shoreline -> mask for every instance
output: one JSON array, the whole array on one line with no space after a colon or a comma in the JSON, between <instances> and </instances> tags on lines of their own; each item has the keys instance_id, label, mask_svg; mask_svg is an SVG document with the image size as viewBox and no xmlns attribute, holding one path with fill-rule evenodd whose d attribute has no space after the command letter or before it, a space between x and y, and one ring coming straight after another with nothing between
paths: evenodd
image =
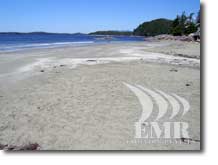
<instances>
[{"instance_id":1,"label":"shoreline","mask_svg":"<svg viewBox=\"0 0 218 165\"><path fill-rule=\"evenodd\" d=\"M163 41L157 42L139 42L117 43L112 43L92 45L74 46L70 46L54 48L46 48L33 50L17 51L19 52L2 53L0 56L3 61L3 69L0 65L1 70L0 74L4 74L4 60L12 63L16 66L17 61L21 61L20 63L25 63L15 70L22 72L28 71L28 67L34 69L34 67L41 67L43 70L43 64L45 68L51 67L55 67L57 65L71 65L70 68L74 68L78 65L82 65L86 64L88 65L101 64L113 62L124 62L135 61L140 60L146 62L161 63L179 65L183 65L187 67L195 67L200 68L200 45L194 43L175 42ZM185 46L191 44L195 45L193 48ZM199 51L195 52L194 50L198 49L199 46ZM181 48L181 43L184 45ZM187 49L183 49L184 46ZM16 61L13 61L14 58ZM179 47L175 46L179 45ZM106 53L103 52L106 51Z\"/></svg>"}]
</instances>

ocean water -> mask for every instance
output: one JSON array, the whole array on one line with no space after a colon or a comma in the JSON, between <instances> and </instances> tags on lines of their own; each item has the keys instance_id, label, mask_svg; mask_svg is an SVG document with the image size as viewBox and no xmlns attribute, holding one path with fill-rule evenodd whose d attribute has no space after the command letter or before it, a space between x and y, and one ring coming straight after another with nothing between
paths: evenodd
<instances>
[{"instance_id":1,"label":"ocean water","mask_svg":"<svg viewBox=\"0 0 218 165\"><path fill-rule=\"evenodd\" d=\"M71 45L72 46L77 46L94 44L111 43L126 42L139 41L143 41L144 39L143 37L127 36L114 36L110 37L106 36L100 36L81 34L58 34L36 33L22 34L10 33L6 33L4 34L0 34L0 52L6 52L23 50L30 49L45 48L49 48L67 46Z\"/></svg>"}]
</instances>

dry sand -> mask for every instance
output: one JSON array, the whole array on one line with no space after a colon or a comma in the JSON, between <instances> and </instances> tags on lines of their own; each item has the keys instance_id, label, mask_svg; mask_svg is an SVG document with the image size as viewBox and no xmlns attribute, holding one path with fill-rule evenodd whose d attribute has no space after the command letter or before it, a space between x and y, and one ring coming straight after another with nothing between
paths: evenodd
<instances>
[{"instance_id":1,"label":"dry sand","mask_svg":"<svg viewBox=\"0 0 218 165\"><path fill-rule=\"evenodd\" d=\"M194 43L161 41L161 42L126 43L97 45L76 47L69 47L46 49L18 52L0 54L0 144L4 144L20 146L30 143L35 143L39 144L41 150L200 150L200 144L200 102L200 44ZM135 132L134 123L138 121L140 117L142 109L138 99L123 83L138 84L151 89L158 89L168 93L175 93L183 97L189 101L191 107L189 113L182 118L176 117L174 121L184 121L190 123L190 137L198 141L193 141L189 144L183 142L180 144L163 144L155 143L153 144L133 143ZM164 116L163 121L168 121L169 114Z\"/></svg>"}]
</instances>

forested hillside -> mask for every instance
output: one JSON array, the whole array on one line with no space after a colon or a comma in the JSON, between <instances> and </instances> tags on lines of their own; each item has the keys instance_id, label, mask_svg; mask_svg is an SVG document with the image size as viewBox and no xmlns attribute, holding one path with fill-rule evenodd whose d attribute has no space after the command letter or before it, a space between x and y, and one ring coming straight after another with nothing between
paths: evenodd
<instances>
[{"instance_id":1,"label":"forested hillside","mask_svg":"<svg viewBox=\"0 0 218 165\"><path fill-rule=\"evenodd\" d=\"M163 34L169 34L170 32L170 31L172 24L173 21L172 20L164 19L155 19L157 20L148 21L150 22L145 22L137 27L134 31L133 33L134 35L145 36L153 36Z\"/></svg>"}]
</instances>

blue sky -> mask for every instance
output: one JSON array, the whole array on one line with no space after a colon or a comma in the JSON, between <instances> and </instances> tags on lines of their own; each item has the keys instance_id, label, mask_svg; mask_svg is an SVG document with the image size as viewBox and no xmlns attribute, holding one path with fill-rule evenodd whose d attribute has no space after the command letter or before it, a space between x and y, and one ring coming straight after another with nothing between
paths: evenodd
<instances>
[{"instance_id":1,"label":"blue sky","mask_svg":"<svg viewBox=\"0 0 218 165\"><path fill-rule=\"evenodd\" d=\"M200 0L0 0L0 31L3 32L15 31L22 32L41 31L54 32L67 32L71 33L78 32L82 32L86 33L98 30L132 30L138 26L142 22L158 18L167 18L171 19L175 18L177 14L181 14L184 10L188 13L198 11L200 7Z\"/></svg>"}]
</instances>

